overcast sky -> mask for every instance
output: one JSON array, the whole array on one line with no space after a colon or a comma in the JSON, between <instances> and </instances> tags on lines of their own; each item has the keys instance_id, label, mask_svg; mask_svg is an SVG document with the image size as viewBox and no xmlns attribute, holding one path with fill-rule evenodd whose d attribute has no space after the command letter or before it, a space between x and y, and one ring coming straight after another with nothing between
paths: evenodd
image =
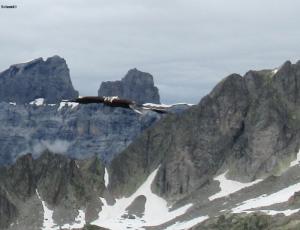
<instances>
[{"instance_id":1,"label":"overcast sky","mask_svg":"<svg viewBox=\"0 0 300 230\"><path fill-rule=\"evenodd\" d=\"M299 26L300 18L300 0L117 0L0 0L1 4L17 4L17 9L0 9L0 72L12 64L28 61L40 57L46 58L56 54L65 58L69 66L74 87L79 90L81 95L95 95L102 81L121 79L128 70L135 67L143 71L151 73L155 79L155 84L159 87L162 101L166 103L181 102L197 103L203 95L207 94L218 81L233 72L243 74L250 69L273 68L279 66L288 59L294 62L300 58L300 30Z\"/></svg>"}]
</instances>

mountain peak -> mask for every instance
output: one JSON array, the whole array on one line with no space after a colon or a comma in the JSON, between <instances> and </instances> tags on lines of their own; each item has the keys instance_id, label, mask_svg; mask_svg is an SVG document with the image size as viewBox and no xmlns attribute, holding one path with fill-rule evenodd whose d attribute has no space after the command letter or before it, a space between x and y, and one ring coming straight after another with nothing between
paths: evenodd
<instances>
[{"instance_id":1,"label":"mountain peak","mask_svg":"<svg viewBox=\"0 0 300 230\"><path fill-rule=\"evenodd\" d=\"M25 67L30 65L39 63L44 62L43 58L41 57L39 58L37 58L28 62L16 64L11 65L9 69L10 70L15 68L20 69L24 68Z\"/></svg>"},{"instance_id":2,"label":"mountain peak","mask_svg":"<svg viewBox=\"0 0 300 230\"><path fill-rule=\"evenodd\" d=\"M35 59L29 62L12 65L10 68L5 71L0 73L0 101L21 103L20 104L31 102L37 98L44 98L49 103L56 103L64 99L70 99L78 96L78 92L74 89L70 78L69 69L65 60L56 55L55 56L48 58L44 62L43 58Z\"/></svg>"},{"instance_id":3,"label":"mountain peak","mask_svg":"<svg viewBox=\"0 0 300 230\"><path fill-rule=\"evenodd\" d=\"M244 88L243 78L241 75L237 74L232 74L225 78L218 84L216 86L209 95L212 97L214 97L219 96L219 95L228 93L231 94L237 91L238 90L242 90L243 92Z\"/></svg>"},{"instance_id":4,"label":"mountain peak","mask_svg":"<svg viewBox=\"0 0 300 230\"><path fill-rule=\"evenodd\" d=\"M159 94L158 89L154 84L153 76L149 73L143 72L135 68L128 71L126 75L119 81L108 81L102 83L98 92L98 96L118 96L122 98L130 99L142 104L145 103L160 103L160 98Z\"/></svg>"}]
</instances>

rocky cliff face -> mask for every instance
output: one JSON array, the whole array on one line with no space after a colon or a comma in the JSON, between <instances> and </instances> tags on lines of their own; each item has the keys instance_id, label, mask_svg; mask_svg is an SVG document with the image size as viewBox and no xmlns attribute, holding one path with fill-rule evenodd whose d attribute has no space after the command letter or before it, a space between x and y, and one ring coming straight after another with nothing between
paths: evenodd
<instances>
[{"instance_id":1,"label":"rocky cliff face","mask_svg":"<svg viewBox=\"0 0 300 230\"><path fill-rule=\"evenodd\" d=\"M148 173L160 165L159 173L156 179L156 191L170 200L181 198L207 185L218 171L229 170L230 177L244 182L279 174L288 165L290 160L294 157L300 146L299 90L298 86L300 79L300 63L294 64L287 62L277 72L272 70L258 71L250 71L243 77L236 74L231 75L218 84L210 94L202 99L199 104L180 115L168 116L148 130L116 159L112 162L113 180L112 191L123 194L134 189ZM130 167L119 167L125 165ZM138 178L133 176L139 174Z\"/></svg>"},{"instance_id":2,"label":"rocky cliff face","mask_svg":"<svg viewBox=\"0 0 300 230\"><path fill-rule=\"evenodd\" d=\"M158 88L154 86L153 76L148 73L142 72L136 69L131 69L133 70L129 70L125 77L120 81L108 81L102 83L98 92L98 96L117 96L135 101L140 104L147 103L153 103L160 104L160 99L158 91Z\"/></svg>"},{"instance_id":3,"label":"rocky cliff face","mask_svg":"<svg viewBox=\"0 0 300 230\"><path fill-rule=\"evenodd\" d=\"M41 58L32 61L27 63L13 65L8 69L0 73L0 101L21 103L28 103L38 98L45 98L48 103L56 103L64 99L70 99L78 96L78 92L73 88L68 67L65 60L57 55L49 58L45 61Z\"/></svg>"}]
</instances>

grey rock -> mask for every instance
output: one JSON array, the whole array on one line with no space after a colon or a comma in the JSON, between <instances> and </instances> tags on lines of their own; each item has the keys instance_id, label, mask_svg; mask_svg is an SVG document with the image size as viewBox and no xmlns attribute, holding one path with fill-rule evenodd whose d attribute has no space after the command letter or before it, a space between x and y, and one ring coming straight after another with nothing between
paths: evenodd
<instances>
[{"instance_id":1,"label":"grey rock","mask_svg":"<svg viewBox=\"0 0 300 230\"><path fill-rule=\"evenodd\" d=\"M277 223L278 222L282 222L282 218L279 220L271 217L267 215L263 214L253 213L255 214L239 214L241 215L228 214L222 215L215 218L211 218L211 219L198 226L192 228L189 230L200 230L204 229L209 230L233 230L231 229L238 230L244 230L248 229L255 230L264 230L279 229L277 228L273 228L277 225L274 222L275 219ZM282 224L282 228L278 228L281 229L285 229L284 226L286 224Z\"/></svg>"},{"instance_id":2,"label":"grey rock","mask_svg":"<svg viewBox=\"0 0 300 230\"><path fill-rule=\"evenodd\" d=\"M132 216L134 216L142 218L144 214L145 210L145 204L147 201L145 196L141 195L140 195L131 203L129 207L126 208L127 214L127 215Z\"/></svg>"},{"instance_id":3,"label":"grey rock","mask_svg":"<svg viewBox=\"0 0 300 230\"><path fill-rule=\"evenodd\" d=\"M9 199L9 196L1 186L0 189L0 229L3 229L8 228L8 227L12 221L14 221L17 217L18 213L17 208Z\"/></svg>"},{"instance_id":4,"label":"grey rock","mask_svg":"<svg viewBox=\"0 0 300 230\"><path fill-rule=\"evenodd\" d=\"M153 76L148 73L142 72L136 69L131 69L133 70L129 70L125 77L120 81L108 81L102 83L98 92L98 96L118 96L122 98L129 99L141 104L146 103L153 103L160 104L160 99L159 95L158 88L154 86Z\"/></svg>"},{"instance_id":5,"label":"grey rock","mask_svg":"<svg viewBox=\"0 0 300 230\"><path fill-rule=\"evenodd\" d=\"M69 69L64 59L58 56L49 57L45 62L42 57L27 63L13 65L8 69L0 73L0 101L11 102L15 102L18 104L28 103L38 98L44 98L49 103L56 103L64 99L70 99L78 96L78 92L73 87L70 77Z\"/></svg>"}]
</instances>

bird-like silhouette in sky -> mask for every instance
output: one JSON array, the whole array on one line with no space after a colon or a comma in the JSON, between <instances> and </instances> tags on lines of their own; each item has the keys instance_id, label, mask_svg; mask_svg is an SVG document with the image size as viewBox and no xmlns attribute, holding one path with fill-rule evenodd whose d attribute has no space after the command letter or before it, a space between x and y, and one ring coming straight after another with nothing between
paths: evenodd
<instances>
[{"instance_id":1,"label":"bird-like silhouette in sky","mask_svg":"<svg viewBox=\"0 0 300 230\"><path fill-rule=\"evenodd\" d=\"M165 106L158 104L153 104L149 103L143 104L138 104L135 102L131 100L119 98L118 96L87 96L85 97L81 97L69 100L63 100L63 102L70 102L82 104L93 104L91 103L103 104L107 106L114 107L120 107L134 110L136 112L142 114L144 110L150 110L159 113L168 113L167 108L169 108L169 106Z\"/></svg>"}]
</instances>

